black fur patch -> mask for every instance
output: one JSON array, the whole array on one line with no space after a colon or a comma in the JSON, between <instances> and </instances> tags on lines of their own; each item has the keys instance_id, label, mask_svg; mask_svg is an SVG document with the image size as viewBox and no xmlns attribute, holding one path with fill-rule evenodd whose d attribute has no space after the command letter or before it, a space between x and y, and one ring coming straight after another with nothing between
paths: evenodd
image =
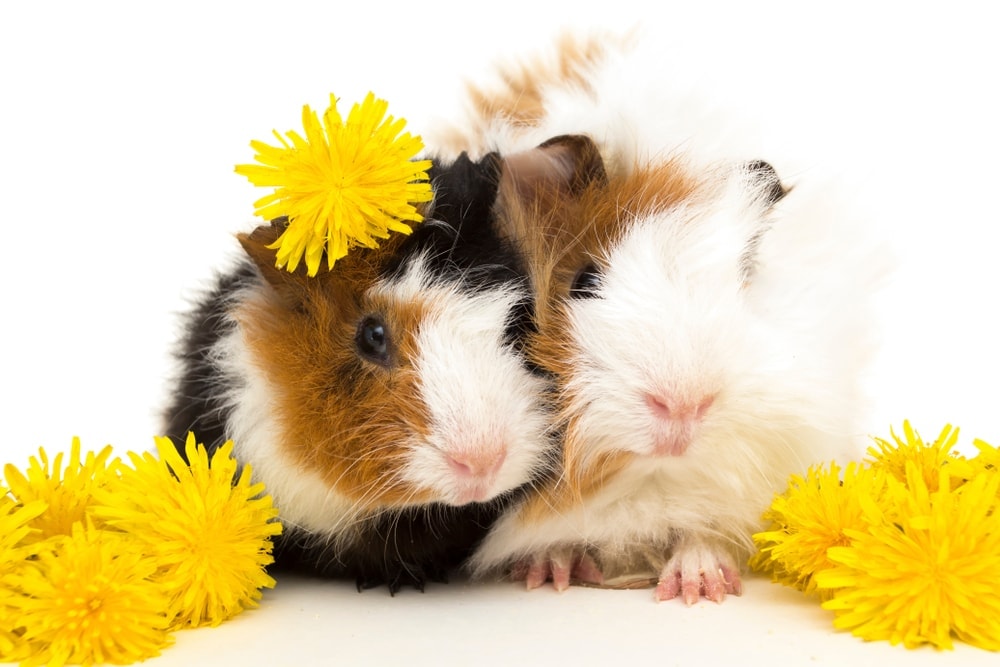
<instances>
[{"instance_id":1,"label":"black fur patch","mask_svg":"<svg viewBox=\"0 0 1000 667\"><path fill-rule=\"evenodd\" d=\"M233 330L235 324L228 316L230 299L240 289L260 284L253 265L243 261L232 273L218 277L215 286L185 318L184 325L186 334L175 351L181 370L173 396L164 414L165 428L164 434L172 440L183 458L187 432L194 432L199 442L204 444L210 455L227 440L226 426L230 409L223 403L224 379L210 354L212 349L218 341Z\"/></svg>"},{"instance_id":2,"label":"black fur patch","mask_svg":"<svg viewBox=\"0 0 1000 667\"><path fill-rule=\"evenodd\" d=\"M402 245L399 254L386 263L383 273L387 278L404 271L408 260L422 253L428 253L431 271L445 280L455 283L470 291L520 280L524 275L521 259L513 248L499 238L495 230L493 208L497 197L501 166L495 153L476 163L463 153L452 165L443 166L436 162L429 172L435 195L431 219L418 225Z\"/></svg>"},{"instance_id":3,"label":"black fur patch","mask_svg":"<svg viewBox=\"0 0 1000 667\"><path fill-rule=\"evenodd\" d=\"M385 265L383 275L391 277L405 271L408 261L423 252L428 253L429 270L443 281L457 285L463 292L474 293L514 282L526 286L526 268L520 255L511 243L500 238L496 231L493 208L497 198L502 166L499 156L492 152L476 163L463 153L450 165L435 163L428 173L436 194L431 219L419 225L402 246L399 254ZM507 332L508 342L518 348L534 329L534 302L529 298L517 305L511 315Z\"/></svg>"},{"instance_id":4,"label":"black fur patch","mask_svg":"<svg viewBox=\"0 0 1000 667\"><path fill-rule=\"evenodd\" d=\"M393 595L406 585L422 591L427 582L447 582L449 575L470 555L499 514L499 503L455 507L436 504L394 512L388 512L376 518L365 520L357 527L357 537L339 548L301 530L291 529L282 534L275 547L275 569L338 578L354 579L359 591L385 585Z\"/></svg>"}]
</instances>

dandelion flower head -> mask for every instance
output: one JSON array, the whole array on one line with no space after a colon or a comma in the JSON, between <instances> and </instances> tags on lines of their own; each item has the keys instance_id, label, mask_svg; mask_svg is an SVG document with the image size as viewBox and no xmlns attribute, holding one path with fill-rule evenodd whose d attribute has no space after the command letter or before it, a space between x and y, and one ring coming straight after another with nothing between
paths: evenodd
<instances>
[{"instance_id":1,"label":"dandelion flower head","mask_svg":"<svg viewBox=\"0 0 1000 667\"><path fill-rule=\"evenodd\" d=\"M830 595L828 591L817 591L814 579L815 574L833 565L826 555L830 547L849 544L848 531L862 529L865 524L863 505L880 496L885 485L885 474L852 462L843 470L835 463L810 468L805 477L793 474L787 491L776 498L763 518L771 523L768 529L753 536L759 550L751 563L755 570L770 571L775 580L799 589L808 594L819 592L822 597Z\"/></svg>"},{"instance_id":2,"label":"dandelion flower head","mask_svg":"<svg viewBox=\"0 0 1000 667\"><path fill-rule=\"evenodd\" d=\"M113 475L114 461L109 462L112 448L107 446L97 453L89 452L81 460L80 439L74 437L65 467L63 467L63 452L57 453L51 461L44 448L40 448L38 457L31 457L25 474L11 464L4 466L4 477L16 502L25 505L37 500L46 503L46 510L34 518L30 525L35 529L27 540L39 540L58 535L70 535L74 524L81 523L90 516L94 491L105 484Z\"/></svg>"},{"instance_id":3,"label":"dandelion flower head","mask_svg":"<svg viewBox=\"0 0 1000 667\"><path fill-rule=\"evenodd\" d=\"M925 443L908 421L904 421L902 439L890 428L892 442L881 438L874 438L875 446L869 447L868 451L870 463L887 471L900 481L905 482L907 478L907 467L910 462L914 463L923 477L925 484L934 489L938 482L938 473L942 466L948 466L954 479L959 480L967 478L972 475L972 469L968 461L955 451L960 430L947 424L933 443Z\"/></svg>"},{"instance_id":4,"label":"dandelion flower head","mask_svg":"<svg viewBox=\"0 0 1000 667\"><path fill-rule=\"evenodd\" d=\"M430 168L430 161L413 159L423 148L421 138L402 131L406 121L386 115L387 103L369 93L362 102L353 106L346 120L340 117L333 94L322 119L307 105L303 108L302 119L305 136L293 131L287 132L287 139L275 131L277 146L258 141L251 142L257 164L237 165L236 172L247 177L254 185L276 188L255 203L257 214L268 220L286 217L288 225L272 247L277 249L276 265L293 272L304 258L309 276L316 275L325 252L329 269L354 246L374 247L392 231L408 234L413 230L408 222L421 222L422 217L413 204L430 201L432 193L426 170Z\"/></svg>"},{"instance_id":5,"label":"dandelion flower head","mask_svg":"<svg viewBox=\"0 0 1000 667\"><path fill-rule=\"evenodd\" d=\"M190 433L185 446L186 462L168 438L156 438L159 455L129 452L131 467L122 467L121 476L100 493L101 506L95 511L111 526L129 534L141 544L141 550L151 555L159 568L154 577L170 595L172 627L215 625L257 604L263 587L273 587L275 582L264 570L272 562L270 538L281 531L270 496L262 496L263 484L250 484L251 470L247 465L240 471L232 454L233 442L224 443L211 457Z\"/></svg>"},{"instance_id":6,"label":"dandelion flower head","mask_svg":"<svg viewBox=\"0 0 1000 667\"><path fill-rule=\"evenodd\" d=\"M1000 514L992 510L1000 482L1000 475L979 475L964 483L958 493L950 488L950 474L942 468L936 485L927 485L917 462L907 462L905 482L889 478L884 505L868 507L869 530L849 530L851 545L830 548L827 555L836 566L817 574L817 586L836 591L822 606L836 612L835 627L846 629L867 640L885 640L911 648L927 643L939 648L951 648L953 637L982 648L1000 651L1000 594L995 583L1000 580Z\"/></svg>"},{"instance_id":7,"label":"dandelion flower head","mask_svg":"<svg viewBox=\"0 0 1000 667\"><path fill-rule=\"evenodd\" d=\"M892 442L876 438L867 460L848 466L840 476L834 464L828 470L812 468L805 478L793 476L787 491L776 498L763 517L771 522L769 529L754 536L760 550L751 562L754 568L771 572L774 579L809 592L818 592L823 607L835 613L834 625L867 640L883 640L911 648L927 644L940 649L951 648L954 639L987 649L1000 650L1000 563L1000 457L996 448L980 440L974 441L980 455L968 460L954 451L959 431L947 425L933 443L925 443L908 422L904 422L902 438L892 432Z\"/></svg>"},{"instance_id":8,"label":"dandelion flower head","mask_svg":"<svg viewBox=\"0 0 1000 667\"><path fill-rule=\"evenodd\" d=\"M20 656L23 666L107 663L126 664L157 655L170 641L167 631L166 598L161 587L150 580L157 564L127 543L127 537L77 523L69 535L49 538L42 549L7 581L14 593L9 602L18 615L18 634L28 654Z\"/></svg>"}]
</instances>

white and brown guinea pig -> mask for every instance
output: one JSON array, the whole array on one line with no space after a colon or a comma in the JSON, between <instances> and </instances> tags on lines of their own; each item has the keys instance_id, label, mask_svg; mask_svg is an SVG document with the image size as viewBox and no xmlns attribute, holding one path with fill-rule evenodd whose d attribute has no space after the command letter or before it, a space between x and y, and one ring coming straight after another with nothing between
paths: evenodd
<instances>
[{"instance_id":1,"label":"white and brown guinea pig","mask_svg":"<svg viewBox=\"0 0 1000 667\"><path fill-rule=\"evenodd\" d=\"M437 161L429 172L436 197L411 236L394 235L377 249L357 248L316 278L275 268L275 251L268 248L281 232L282 220L238 236L246 256L192 310L179 348L180 376L166 415L166 432L179 446L190 430L211 449L232 438L238 461L248 464L273 497L285 529L275 545L276 566L357 580L359 589L387 584L393 594L404 584L422 588L426 580L440 581L472 551L500 510L524 485L545 475L552 458L542 379L527 366L520 347L531 324L532 302L520 256L493 229L495 201L504 161L493 153L474 163L464 155L448 165Z\"/></svg>"},{"instance_id":2,"label":"white and brown guinea pig","mask_svg":"<svg viewBox=\"0 0 1000 667\"><path fill-rule=\"evenodd\" d=\"M741 590L740 571L753 549L751 535L761 528L761 514L791 474L816 463L854 458L861 453L861 377L870 353L869 299L881 263L851 232L857 228L829 201L827 189L783 188L772 166L759 160L714 170L692 169L682 156L615 175L602 175L599 167L579 171L592 177L590 184L564 200L529 202L520 215L514 205L505 208L508 228L520 237L537 291L536 332L529 336L529 357L555 377L560 407L557 423L563 439L562 470L501 517L471 559L470 569L478 577L511 570L534 588L551 578L559 590L574 580L624 585L648 580L658 600L680 597L689 604L703 596L716 601Z\"/></svg>"},{"instance_id":3,"label":"white and brown guinea pig","mask_svg":"<svg viewBox=\"0 0 1000 667\"><path fill-rule=\"evenodd\" d=\"M566 38L551 57L501 70L501 85L473 87L470 119L449 130L455 140L478 151L511 150L563 132L591 135L606 167L579 170L593 177L582 191L560 201L544 192L501 194L510 203L527 202L522 214L511 205L499 227L524 250L537 297L536 326L529 345L531 360L556 378L560 407L558 423L564 442L561 474L500 519L469 564L479 577L511 568L534 588L550 578L562 589L573 579L631 581L651 577L658 599L721 599L740 590L739 578L764 509L792 474L816 463L860 457L864 440L863 374L873 350L872 295L886 267L875 238L832 181L800 178L782 184L770 163L758 159L759 136L743 133L743 123L700 106L700 99L650 77L658 68L627 40Z\"/></svg>"}]
</instances>

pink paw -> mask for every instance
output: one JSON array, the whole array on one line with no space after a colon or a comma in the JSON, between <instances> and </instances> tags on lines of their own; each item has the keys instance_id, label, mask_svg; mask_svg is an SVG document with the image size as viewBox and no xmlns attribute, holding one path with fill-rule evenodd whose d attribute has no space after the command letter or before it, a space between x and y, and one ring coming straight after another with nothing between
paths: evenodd
<instances>
[{"instance_id":1,"label":"pink paw","mask_svg":"<svg viewBox=\"0 0 1000 667\"><path fill-rule=\"evenodd\" d=\"M657 602L681 597L688 606L693 605L703 596L707 599L716 602L722 602L727 594L740 595L742 590L739 570L725 551L700 544L686 545L680 544L661 572L658 584L654 594Z\"/></svg>"},{"instance_id":2,"label":"pink paw","mask_svg":"<svg viewBox=\"0 0 1000 667\"><path fill-rule=\"evenodd\" d=\"M531 590L543 586L547 581L551 580L555 589L560 592L566 590L574 580L594 584L603 584L603 575L596 563L590 556L567 549L554 549L519 561L512 570L512 575L515 580L526 582L527 589Z\"/></svg>"}]
</instances>

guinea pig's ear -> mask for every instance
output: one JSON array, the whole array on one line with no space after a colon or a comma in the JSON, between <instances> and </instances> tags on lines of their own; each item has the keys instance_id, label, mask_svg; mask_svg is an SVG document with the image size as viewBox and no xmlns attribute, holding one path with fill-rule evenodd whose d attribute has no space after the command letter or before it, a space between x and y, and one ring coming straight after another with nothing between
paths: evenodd
<instances>
[{"instance_id":1,"label":"guinea pig's ear","mask_svg":"<svg viewBox=\"0 0 1000 667\"><path fill-rule=\"evenodd\" d=\"M478 161L471 160L464 151L451 163L433 162L428 174L435 194L434 199L424 215L458 226L464 220L487 220L497 196L500 176L499 156L492 152Z\"/></svg>"},{"instance_id":2,"label":"guinea pig's ear","mask_svg":"<svg viewBox=\"0 0 1000 667\"><path fill-rule=\"evenodd\" d=\"M282 217L274 220L267 224L259 226L251 232L238 234L237 238L246 253L257 268L261 275L274 289L278 295L290 308L301 304L303 295L303 280L307 279L305 265L300 265L294 273L276 266L276 249L267 247L275 243L288 224L287 218Z\"/></svg>"},{"instance_id":3,"label":"guinea pig's ear","mask_svg":"<svg viewBox=\"0 0 1000 667\"><path fill-rule=\"evenodd\" d=\"M766 232L770 228L770 224L760 224L767 212L787 195L789 189L783 186L774 167L761 159L740 164L738 168L740 193L741 199L749 196L749 200L752 204L751 211L755 212L752 219L753 227L748 236L743 254L740 261L740 275L742 283L746 286L755 272L758 249Z\"/></svg>"},{"instance_id":4,"label":"guinea pig's ear","mask_svg":"<svg viewBox=\"0 0 1000 667\"><path fill-rule=\"evenodd\" d=\"M603 184L607 182L607 174L599 149L592 139L584 135L561 135L550 139L533 149L509 155L505 159L502 179L523 199L532 200L544 193L576 195L592 184Z\"/></svg>"},{"instance_id":5,"label":"guinea pig's ear","mask_svg":"<svg viewBox=\"0 0 1000 667\"><path fill-rule=\"evenodd\" d=\"M539 145L538 150L548 153L549 157L559 163L561 170L557 169L557 173L562 179L562 183L570 193L576 194L592 184L607 185L608 179L603 159L596 144L588 135L561 135L552 138Z\"/></svg>"},{"instance_id":6,"label":"guinea pig's ear","mask_svg":"<svg viewBox=\"0 0 1000 667\"><path fill-rule=\"evenodd\" d=\"M747 182L755 192L759 194L762 203L769 208L786 196L789 190L783 186L773 166L764 160L755 160L744 164L743 168L746 175Z\"/></svg>"},{"instance_id":7,"label":"guinea pig's ear","mask_svg":"<svg viewBox=\"0 0 1000 667\"><path fill-rule=\"evenodd\" d=\"M482 219L487 219L498 195L501 168L499 155L495 153L489 153L477 161L471 161L464 151L460 157L452 166L452 174L462 181L464 187L458 189L458 203L464 210L461 218ZM463 159L467 161L464 165Z\"/></svg>"},{"instance_id":8,"label":"guinea pig's ear","mask_svg":"<svg viewBox=\"0 0 1000 667\"><path fill-rule=\"evenodd\" d=\"M486 154L478 163L483 179L490 184L494 191L494 199L497 193L502 176L504 162L499 153L494 151Z\"/></svg>"}]
</instances>

